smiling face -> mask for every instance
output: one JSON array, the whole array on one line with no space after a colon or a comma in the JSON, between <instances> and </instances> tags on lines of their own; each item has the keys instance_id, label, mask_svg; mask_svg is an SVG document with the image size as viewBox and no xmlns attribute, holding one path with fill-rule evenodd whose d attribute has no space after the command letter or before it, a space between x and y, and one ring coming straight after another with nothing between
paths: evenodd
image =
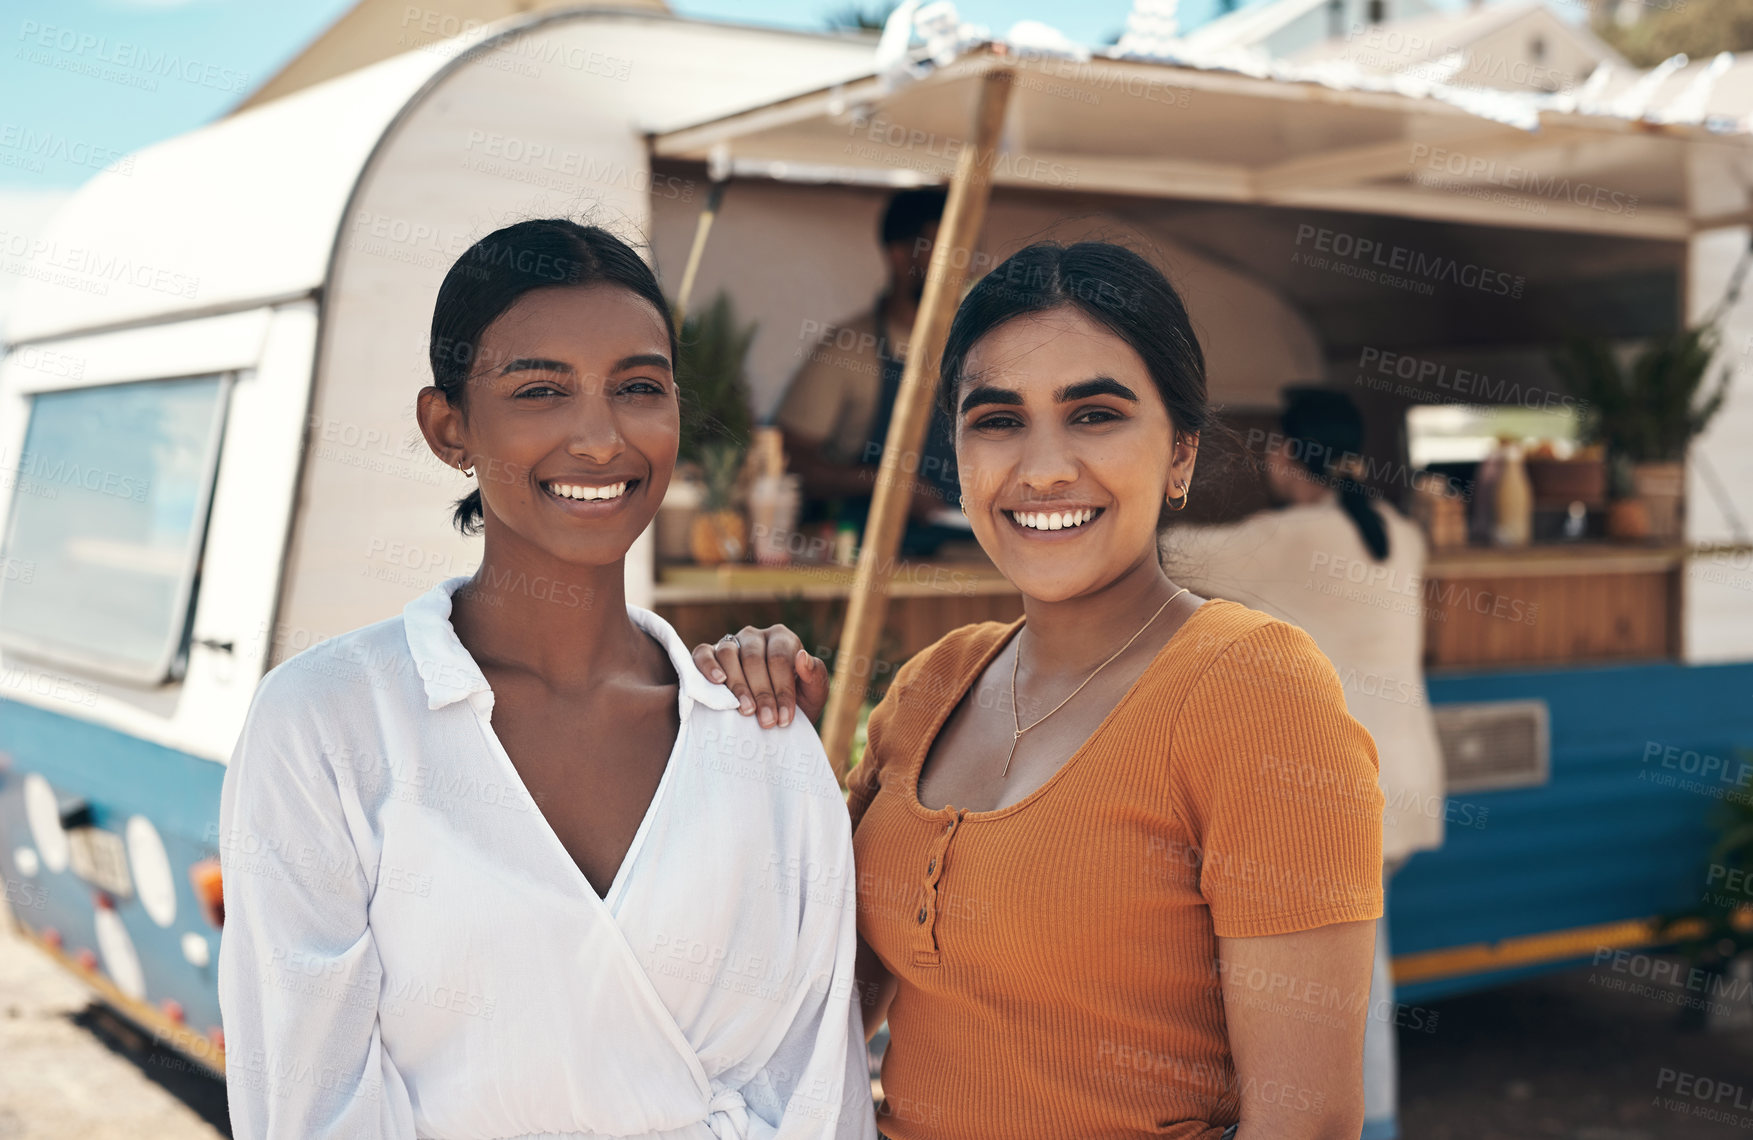
<instances>
[{"instance_id":1,"label":"smiling face","mask_svg":"<svg viewBox=\"0 0 1753 1140\"><path fill-rule=\"evenodd\" d=\"M1030 598L1060 602L1101 589L1147 561L1156 563L1158 520L1166 498L1184 494L1178 483L1191 481L1198 438L1177 437L1166 406L1142 359L1123 339L1075 308L1061 308L1011 319L980 339L966 357L956 398L957 456L965 508L979 542L1003 574Z\"/></svg>"},{"instance_id":2,"label":"smiling face","mask_svg":"<svg viewBox=\"0 0 1753 1140\"><path fill-rule=\"evenodd\" d=\"M520 542L565 562L601 566L620 560L654 516L674 471L679 440L679 410L666 326L651 304L623 286L597 285L543 288L524 294L486 329L479 341L475 368L462 399L454 403L435 387L423 389L419 402L420 425L434 453L451 466L475 468L489 541Z\"/></svg>"}]
</instances>

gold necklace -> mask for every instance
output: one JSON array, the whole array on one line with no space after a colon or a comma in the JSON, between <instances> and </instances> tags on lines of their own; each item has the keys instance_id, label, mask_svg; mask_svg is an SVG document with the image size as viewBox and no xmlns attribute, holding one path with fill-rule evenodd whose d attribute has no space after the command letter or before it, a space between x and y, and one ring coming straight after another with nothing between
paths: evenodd
<instances>
[{"instance_id":1,"label":"gold necklace","mask_svg":"<svg viewBox=\"0 0 1753 1140\"><path fill-rule=\"evenodd\" d=\"M1167 607L1181 595L1189 592L1189 588L1183 587L1163 603L1147 622L1117 651L1093 670L1089 676L1051 710L1027 727L1021 726L1017 690L1017 668L1020 661L1020 629L1014 654L1011 687L1014 731L1012 744L1001 775L1006 777L1017 746L1025 733L1038 726L1061 709L1086 686L1090 683L1099 672L1125 652L1154 622Z\"/></svg>"}]
</instances>

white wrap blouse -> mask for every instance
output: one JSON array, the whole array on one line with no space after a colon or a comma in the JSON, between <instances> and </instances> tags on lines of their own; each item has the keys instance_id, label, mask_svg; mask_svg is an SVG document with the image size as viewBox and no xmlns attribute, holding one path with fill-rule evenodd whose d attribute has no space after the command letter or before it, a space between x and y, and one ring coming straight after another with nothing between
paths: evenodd
<instances>
[{"instance_id":1,"label":"white wrap blouse","mask_svg":"<svg viewBox=\"0 0 1753 1140\"><path fill-rule=\"evenodd\" d=\"M534 803L490 725L494 694L448 621L455 578L408 604L402 616L341 636L284 663L263 680L223 785L221 841L227 912L218 967L232 1124L237 1138L383 1137L494 1140L516 1137L645 1137L665 1140L872 1139L875 1135L859 1009L853 998L855 915L848 812L816 735L805 719L768 731L737 713L734 695L703 678L669 624L632 605L629 617L664 647L679 678L680 730L660 784L605 898L597 895Z\"/></svg>"}]
</instances>

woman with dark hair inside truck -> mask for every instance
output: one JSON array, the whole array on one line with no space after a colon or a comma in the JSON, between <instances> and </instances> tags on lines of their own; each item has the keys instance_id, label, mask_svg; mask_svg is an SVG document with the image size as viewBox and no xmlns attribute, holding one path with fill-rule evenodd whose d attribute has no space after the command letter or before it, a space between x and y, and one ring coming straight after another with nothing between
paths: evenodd
<instances>
[{"instance_id":1,"label":"woman with dark hair inside truck","mask_svg":"<svg viewBox=\"0 0 1753 1140\"><path fill-rule=\"evenodd\" d=\"M1361 1056L1376 918L1381 914L1381 812L1374 743L1347 709L1336 671L1305 632L1234 602L1201 599L1168 577L1159 559L1159 530L1189 500L1200 434L1209 421L1203 357L1180 298L1155 266L1117 245L1031 245L975 285L956 314L942 358L940 404L952 418L963 507L984 550L1023 596L1023 619L958 628L905 664L870 718L866 751L849 780L858 880L861 991L867 1028L890 1024L878 1126L893 1140L993 1140L1025 1136L1202 1140L1356 1140L1363 1117ZM701 668L784 723L796 703L813 716L826 694L826 669L780 626L695 648Z\"/></svg>"},{"instance_id":2,"label":"woman with dark hair inside truck","mask_svg":"<svg viewBox=\"0 0 1753 1140\"><path fill-rule=\"evenodd\" d=\"M433 382L419 394L418 423L434 455L479 481L455 512L460 527L484 536L480 569L435 587L394 618L331 640L284 663L263 680L223 785L227 921L219 968L233 1131L239 1138L386 1137L641 1137L649 1140L864 1139L875 1134L852 978L855 948L850 831L829 764L807 723L769 731L736 715L736 697L702 677L669 624L623 600L624 557L654 516L675 467L679 434L675 330L653 273L630 247L602 229L549 219L515 224L480 239L452 268L438 291L430 347ZM760 778L760 764L784 766L787 782Z\"/></svg>"}]
</instances>

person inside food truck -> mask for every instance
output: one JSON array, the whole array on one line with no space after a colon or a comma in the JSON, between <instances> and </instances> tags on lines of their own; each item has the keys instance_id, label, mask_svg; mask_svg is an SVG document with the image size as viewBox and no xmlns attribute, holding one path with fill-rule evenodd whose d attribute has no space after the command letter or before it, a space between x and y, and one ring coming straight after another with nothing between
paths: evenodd
<instances>
[{"instance_id":1,"label":"person inside food truck","mask_svg":"<svg viewBox=\"0 0 1753 1140\"><path fill-rule=\"evenodd\" d=\"M1164 538L1164 556L1179 581L1210 596L1233 599L1301 627L1334 665L1352 716L1369 731L1378 749L1379 783L1387 804L1383 820L1384 883L1417 852L1441 846L1448 812L1440 747L1423 675L1425 537L1415 524L1364 483L1365 424L1357 405L1342 391L1298 385L1285 388L1279 431L1270 433L1260 470L1274 508L1226 525L1175 527ZM1395 1002L1387 919L1378 924L1364 1048L1364 1140L1391 1140L1398 1135L1396 1029L1424 1012ZM1343 795L1359 803L1374 803L1374 788L1343 788ZM1273 765L1271 776L1296 780L1295 768Z\"/></svg>"},{"instance_id":2,"label":"person inside food truck","mask_svg":"<svg viewBox=\"0 0 1753 1140\"><path fill-rule=\"evenodd\" d=\"M868 307L828 326L792 379L775 415L789 460L802 485L806 521L831 520L861 522L867 513L904 367L909 336L917 314L946 196L941 188L922 188L896 192L882 215L878 234L886 277L884 290ZM926 554L957 531L959 486L955 470L953 441L946 417L935 410L919 457L906 465L913 480L910 520L902 548L909 553Z\"/></svg>"}]
</instances>

